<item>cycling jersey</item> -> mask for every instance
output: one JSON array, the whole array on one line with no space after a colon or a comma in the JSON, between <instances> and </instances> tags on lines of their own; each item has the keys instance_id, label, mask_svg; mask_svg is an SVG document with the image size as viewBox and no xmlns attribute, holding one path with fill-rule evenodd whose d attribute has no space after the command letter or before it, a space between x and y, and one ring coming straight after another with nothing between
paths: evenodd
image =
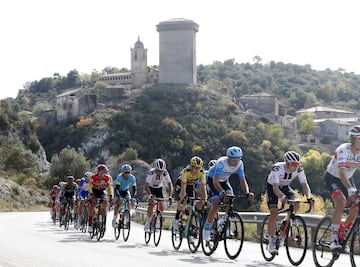
<instances>
[{"instance_id":1,"label":"cycling jersey","mask_svg":"<svg viewBox=\"0 0 360 267\"><path fill-rule=\"evenodd\" d=\"M120 186L119 191L128 191L131 185L136 187L136 179L134 175L130 174L128 178L129 179L125 179L125 177L123 173L120 173L117 177L114 182L114 187L115 189L117 184L118 185Z\"/></svg>"},{"instance_id":2,"label":"cycling jersey","mask_svg":"<svg viewBox=\"0 0 360 267\"><path fill-rule=\"evenodd\" d=\"M219 182L226 182L233 173L237 173L239 177L240 180L245 179L244 169L244 165L241 159L237 165L238 166L232 167L228 164L228 157L224 156L220 158L219 158L216 163L213 177L219 177ZM211 177L210 175L207 176Z\"/></svg>"},{"instance_id":3,"label":"cycling jersey","mask_svg":"<svg viewBox=\"0 0 360 267\"><path fill-rule=\"evenodd\" d=\"M193 176L191 168L192 167L188 166L182 170L180 175L181 177L181 183L189 185L194 185L199 179L201 183L202 184L206 185L206 180L205 173L203 169L200 169L200 171L194 175Z\"/></svg>"},{"instance_id":4,"label":"cycling jersey","mask_svg":"<svg viewBox=\"0 0 360 267\"><path fill-rule=\"evenodd\" d=\"M83 199L88 197L89 193L89 183L84 180L81 180L80 183L79 187L79 191L78 196L79 194L80 198L84 198Z\"/></svg>"},{"instance_id":5,"label":"cycling jersey","mask_svg":"<svg viewBox=\"0 0 360 267\"><path fill-rule=\"evenodd\" d=\"M327 167L327 172L331 174L333 176L337 178L340 178L339 171L340 168L345 170L345 174L348 179L352 177L356 170L360 165L360 152L354 154L351 150L351 144L349 143L345 143L341 145L336 149L331 161L330 162Z\"/></svg>"},{"instance_id":6,"label":"cycling jersey","mask_svg":"<svg viewBox=\"0 0 360 267\"><path fill-rule=\"evenodd\" d=\"M207 181L209 177L212 178L214 177L215 171L215 165L211 167L211 169L210 167L208 171L206 171L206 179Z\"/></svg>"},{"instance_id":7,"label":"cycling jersey","mask_svg":"<svg viewBox=\"0 0 360 267\"><path fill-rule=\"evenodd\" d=\"M76 183L72 182L67 182L66 184L65 182L62 188L62 192L64 192L64 194L68 196L73 195L77 192L78 187Z\"/></svg>"},{"instance_id":8,"label":"cycling jersey","mask_svg":"<svg viewBox=\"0 0 360 267\"><path fill-rule=\"evenodd\" d=\"M275 184L279 184L281 186L288 186L297 176L298 178L300 183L304 183L307 181L305 173L303 168L300 164L297 169L293 172L289 173L285 171L285 167L286 163L284 162L279 162L275 164L274 164L270 173L267 178L267 182L271 185Z\"/></svg>"},{"instance_id":9,"label":"cycling jersey","mask_svg":"<svg viewBox=\"0 0 360 267\"><path fill-rule=\"evenodd\" d=\"M111 177L110 176L106 174L105 174L102 179L98 174L95 174L91 176L91 180L90 180L88 189L89 193L93 193L93 190L104 191L107 187L109 195L113 195L112 188L112 186L110 182L111 181Z\"/></svg>"},{"instance_id":10,"label":"cycling jersey","mask_svg":"<svg viewBox=\"0 0 360 267\"><path fill-rule=\"evenodd\" d=\"M157 175L155 167L149 170L149 171L146 178L146 182L150 187L159 188L164 186L164 183L169 184L167 183L171 183L171 179L169 174L167 170L165 170L159 175Z\"/></svg>"}]
</instances>

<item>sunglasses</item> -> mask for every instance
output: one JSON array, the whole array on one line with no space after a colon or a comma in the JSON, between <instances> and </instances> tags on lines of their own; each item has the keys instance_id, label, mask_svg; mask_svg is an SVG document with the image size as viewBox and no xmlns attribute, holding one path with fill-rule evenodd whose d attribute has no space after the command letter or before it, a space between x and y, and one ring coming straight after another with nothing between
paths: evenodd
<instances>
[{"instance_id":1,"label":"sunglasses","mask_svg":"<svg viewBox=\"0 0 360 267\"><path fill-rule=\"evenodd\" d=\"M298 167L299 165L300 164L296 162L292 162L291 165L293 167Z\"/></svg>"},{"instance_id":2,"label":"sunglasses","mask_svg":"<svg viewBox=\"0 0 360 267\"><path fill-rule=\"evenodd\" d=\"M130 174L130 172L124 172L124 174Z\"/></svg>"}]
</instances>

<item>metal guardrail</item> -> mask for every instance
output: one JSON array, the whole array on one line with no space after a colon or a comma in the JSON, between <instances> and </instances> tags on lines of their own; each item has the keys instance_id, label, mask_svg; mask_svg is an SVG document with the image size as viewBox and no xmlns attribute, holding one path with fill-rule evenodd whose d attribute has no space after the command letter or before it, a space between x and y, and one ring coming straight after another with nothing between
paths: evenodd
<instances>
[{"instance_id":1,"label":"metal guardrail","mask_svg":"<svg viewBox=\"0 0 360 267\"><path fill-rule=\"evenodd\" d=\"M264 219L269 213L257 212L238 212L241 217L242 218L244 223L256 224L257 226L257 232L259 236L261 225ZM307 227L311 232L309 232L309 237L312 237L312 233L313 234L318 223L324 216L320 215L306 214L297 214L299 215L303 218L305 222ZM139 205L136 210L136 213L145 216L147 213L147 208L144 208L146 205ZM168 218L171 219L175 217L175 211L164 211L163 216L164 218ZM278 215L281 216L285 216L285 212L284 214Z\"/></svg>"}]
</instances>

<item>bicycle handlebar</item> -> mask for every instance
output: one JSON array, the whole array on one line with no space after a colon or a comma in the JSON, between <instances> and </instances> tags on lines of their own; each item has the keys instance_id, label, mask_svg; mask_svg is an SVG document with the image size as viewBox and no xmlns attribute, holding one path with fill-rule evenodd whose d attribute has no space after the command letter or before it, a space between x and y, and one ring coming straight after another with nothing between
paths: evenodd
<instances>
[{"instance_id":1,"label":"bicycle handlebar","mask_svg":"<svg viewBox=\"0 0 360 267\"><path fill-rule=\"evenodd\" d=\"M292 200L291 199L287 200L287 201L289 205L293 205L297 203L304 204L309 204L309 206L308 210L305 211L305 213L310 213L313 207L313 205L312 201L308 201ZM285 207L285 203L282 203L280 210L283 210Z\"/></svg>"}]
</instances>

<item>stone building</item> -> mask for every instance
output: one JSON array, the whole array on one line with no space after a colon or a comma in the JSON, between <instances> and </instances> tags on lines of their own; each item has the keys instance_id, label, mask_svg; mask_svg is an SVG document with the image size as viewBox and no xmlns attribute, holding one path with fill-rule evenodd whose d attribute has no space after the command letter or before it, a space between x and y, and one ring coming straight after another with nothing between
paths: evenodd
<instances>
[{"instance_id":1,"label":"stone building","mask_svg":"<svg viewBox=\"0 0 360 267\"><path fill-rule=\"evenodd\" d=\"M160 73L159 84L165 84L169 83L176 84L195 84L197 80L196 53L196 34L199 29L199 25L194 22L194 21L181 18L176 18L161 22L156 26L159 33L159 65Z\"/></svg>"},{"instance_id":2,"label":"stone building","mask_svg":"<svg viewBox=\"0 0 360 267\"><path fill-rule=\"evenodd\" d=\"M263 116L273 121L278 121L279 117L279 116L283 116L286 114L280 114L280 106L279 101L276 96L265 93L260 93L256 94L248 95L243 95L243 96L239 98L239 103L242 108L246 110L250 110L253 112Z\"/></svg>"},{"instance_id":3,"label":"stone building","mask_svg":"<svg viewBox=\"0 0 360 267\"><path fill-rule=\"evenodd\" d=\"M77 117L85 116L95 110L97 104L96 99L96 95L88 88L81 87L76 89L70 90L58 95L56 98L56 117L58 121L62 121L72 117L79 118Z\"/></svg>"},{"instance_id":4,"label":"stone building","mask_svg":"<svg viewBox=\"0 0 360 267\"><path fill-rule=\"evenodd\" d=\"M144 45L138 37L138 41L135 43L134 48L131 48L131 71L122 73L108 74L102 75L99 79L99 81L102 81L108 84L109 87L119 87L129 89L135 88L139 88L145 85L158 83L159 77L159 71L158 69L147 66L147 50Z\"/></svg>"}]
</instances>

